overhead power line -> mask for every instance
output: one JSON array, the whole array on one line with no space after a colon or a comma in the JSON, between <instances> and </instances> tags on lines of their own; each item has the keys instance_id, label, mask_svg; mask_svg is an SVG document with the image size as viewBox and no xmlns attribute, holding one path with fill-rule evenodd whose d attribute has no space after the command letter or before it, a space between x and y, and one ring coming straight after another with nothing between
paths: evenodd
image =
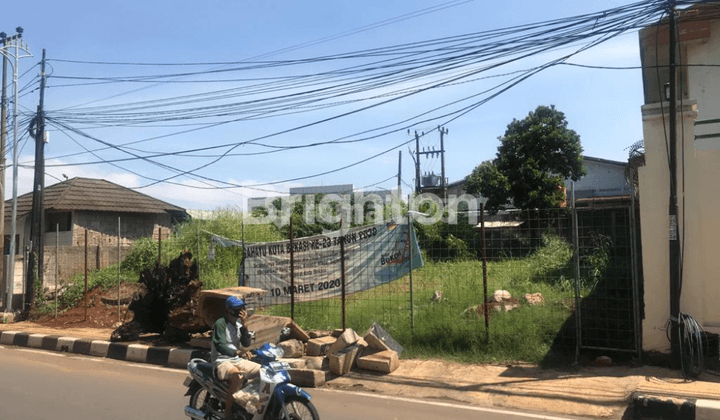
<instances>
[{"instance_id":1,"label":"overhead power line","mask_svg":"<svg viewBox=\"0 0 720 420\"><path fill-rule=\"evenodd\" d=\"M111 164L124 169L119 163L131 160L145 161L174 174L166 177L143 177L151 182L147 186L184 177L198 176L198 172L230 156L245 156L364 141L402 132L416 124L433 122L443 125L465 115L534 75L560 65L583 66L567 61L577 54L623 33L643 27L659 18L665 5L664 0L638 2L600 12L536 23L373 49L292 60L231 62L227 63L155 63L159 65L191 66L232 65L228 68L117 76L96 76L56 73L49 80L84 80L94 83L134 84L191 83L226 83L229 79L242 84L229 88L101 106L84 106L47 111L48 122L67 132L72 132L102 146L83 146L83 153L94 155L96 160L73 164ZM341 134L332 139L299 144L271 143L267 141L322 124L342 119L440 89L447 89L460 83L473 84L497 76L501 68L505 79L491 87L466 91L462 97L447 101L423 112L353 134ZM322 110L327 114L286 128L278 127L266 134L251 136L234 142L156 152L129 146L137 143L206 130L224 125L317 112ZM174 132L121 144L115 144L88 132L102 128L151 126L177 128ZM193 157L211 160L183 171L155 160L165 156ZM555 57L538 66L518 71L511 68L526 59L555 52ZM276 182L289 182L332 173L351 167L378 156L373 156L333 170ZM115 150L125 154L122 158L106 159L97 154L104 150ZM251 145L265 150L236 153L238 147ZM151 63L114 63L125 66L134 65L152 67ZM89 64L76 61L55 59L55 63ZM219 74L233 74L232 78L216 79ZM311 65L322 70L306 70ZM387 149L383 154L393 150L402 145ZM93 62L107 66L112 63Z\"/></svg>"}]
</instances>

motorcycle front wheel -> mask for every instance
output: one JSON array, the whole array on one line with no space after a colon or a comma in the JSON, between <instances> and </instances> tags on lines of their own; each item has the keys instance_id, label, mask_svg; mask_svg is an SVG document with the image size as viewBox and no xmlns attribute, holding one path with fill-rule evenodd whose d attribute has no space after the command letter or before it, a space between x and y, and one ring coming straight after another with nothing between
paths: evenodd
<instances>
[{"instance_id":1,"label":"motorcycle front wheel","mask_svg":"<svg viewBox=\"0 0 720 420\"><path fill-rule=\"evenodd\" d=\"M300 397L293 396L285 399L284 407L288 414L290 420L319 420L319 416L315 407L310 401ZM281 406L277 411L275 416L272 417L273 420L286 420L284 416L284 411Z\"/></svg>"}]
</instances>

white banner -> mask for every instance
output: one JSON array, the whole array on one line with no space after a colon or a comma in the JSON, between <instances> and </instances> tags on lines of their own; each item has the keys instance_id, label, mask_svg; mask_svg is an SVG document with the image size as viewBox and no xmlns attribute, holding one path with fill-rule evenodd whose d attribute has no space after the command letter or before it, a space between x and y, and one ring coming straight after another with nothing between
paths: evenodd
<instances>
[{"instance_id":1,"label":"white banner","mask_svg":"<svg viewBox=\"0 0 720 420\"><path fill-rule=\"evenodd\" d=\"M263 289L269 291L262 300L265 305L289 303L294 292L296 302L309 301L331 297L340 296L343 288L341 272L341 237L344 241L345 295L376 287L407 275L410 270L410 249L412 249L412 269L422 267L423 263L413 229L408 236L408 224L387 223L353 228L341 236L340 232L295 239L292 244L292 254L290 241L245 245L244 267L239 275L246 286ZM293 264L293 283L291 286L291 253Z\"/></svg>"}]
</instances>

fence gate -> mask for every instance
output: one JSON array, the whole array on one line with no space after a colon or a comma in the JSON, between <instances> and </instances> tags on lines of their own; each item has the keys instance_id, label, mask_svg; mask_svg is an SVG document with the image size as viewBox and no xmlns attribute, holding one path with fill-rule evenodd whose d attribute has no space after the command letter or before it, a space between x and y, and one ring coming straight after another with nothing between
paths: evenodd
<instances>
[{"instance_id":1,"label":"fence gate","mask_svg":"<svg viewBox=\"0 0 720 420\"><path fill-rule=\"evenodd\" d=\"M577 278L584 290L592 290L585 296L576 295L576 302L581 302L578 311L578 349L591 349L639 353L641 347L640 338L640 308L639 304L640 290L638 269L637 228L634 199L631 203L577 203L575 209L577 240L575 247Z\"/></svg>"}]
</instances>

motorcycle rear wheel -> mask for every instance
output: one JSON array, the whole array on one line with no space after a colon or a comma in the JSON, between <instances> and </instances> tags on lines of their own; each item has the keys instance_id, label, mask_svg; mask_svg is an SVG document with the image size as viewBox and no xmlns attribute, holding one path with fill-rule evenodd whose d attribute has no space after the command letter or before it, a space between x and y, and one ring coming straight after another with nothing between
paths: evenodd
<instances>
[{"instance_id":1,"label":"motorcycle rear wheel","mask_svg":"<svg viewBox=\"0 0 720 420\"><path fill-rule=\"evenodd\" d=\"M210 395L208 391L204 388L200 388L190 396L189 405L191 407L198 410L201 410L205 404L209 401Z\"/></svg>"},{"instance_id":2,"label":"motorcycle rear wheel","mask_svg":"<svg viewBox=\"0 0 720 420\"><path fill-rule=\"evenodd\" d=\"M290 420L319 420L319 416L315 407L311 402L303 398L293 396L285 399L284 407L289 416ZM280 407L272 418L274 420L285 420L284 414L282 408Z\"/></svg>"},{"instance_id":3,"label":"motorcycle rear wheel","mask_svg":"<svg viewBox=\"0 0 720 420\"><path fill-rule=\"evenodd\" d=\"M202 411L218 412L223 413L223 407L217 399L211 396L210 392L203 388L200 388L190 396L189 406L195 409ZM212 414L210 416L211 419L219 419L223 417Z\"/></svg>"}]
</instances>

